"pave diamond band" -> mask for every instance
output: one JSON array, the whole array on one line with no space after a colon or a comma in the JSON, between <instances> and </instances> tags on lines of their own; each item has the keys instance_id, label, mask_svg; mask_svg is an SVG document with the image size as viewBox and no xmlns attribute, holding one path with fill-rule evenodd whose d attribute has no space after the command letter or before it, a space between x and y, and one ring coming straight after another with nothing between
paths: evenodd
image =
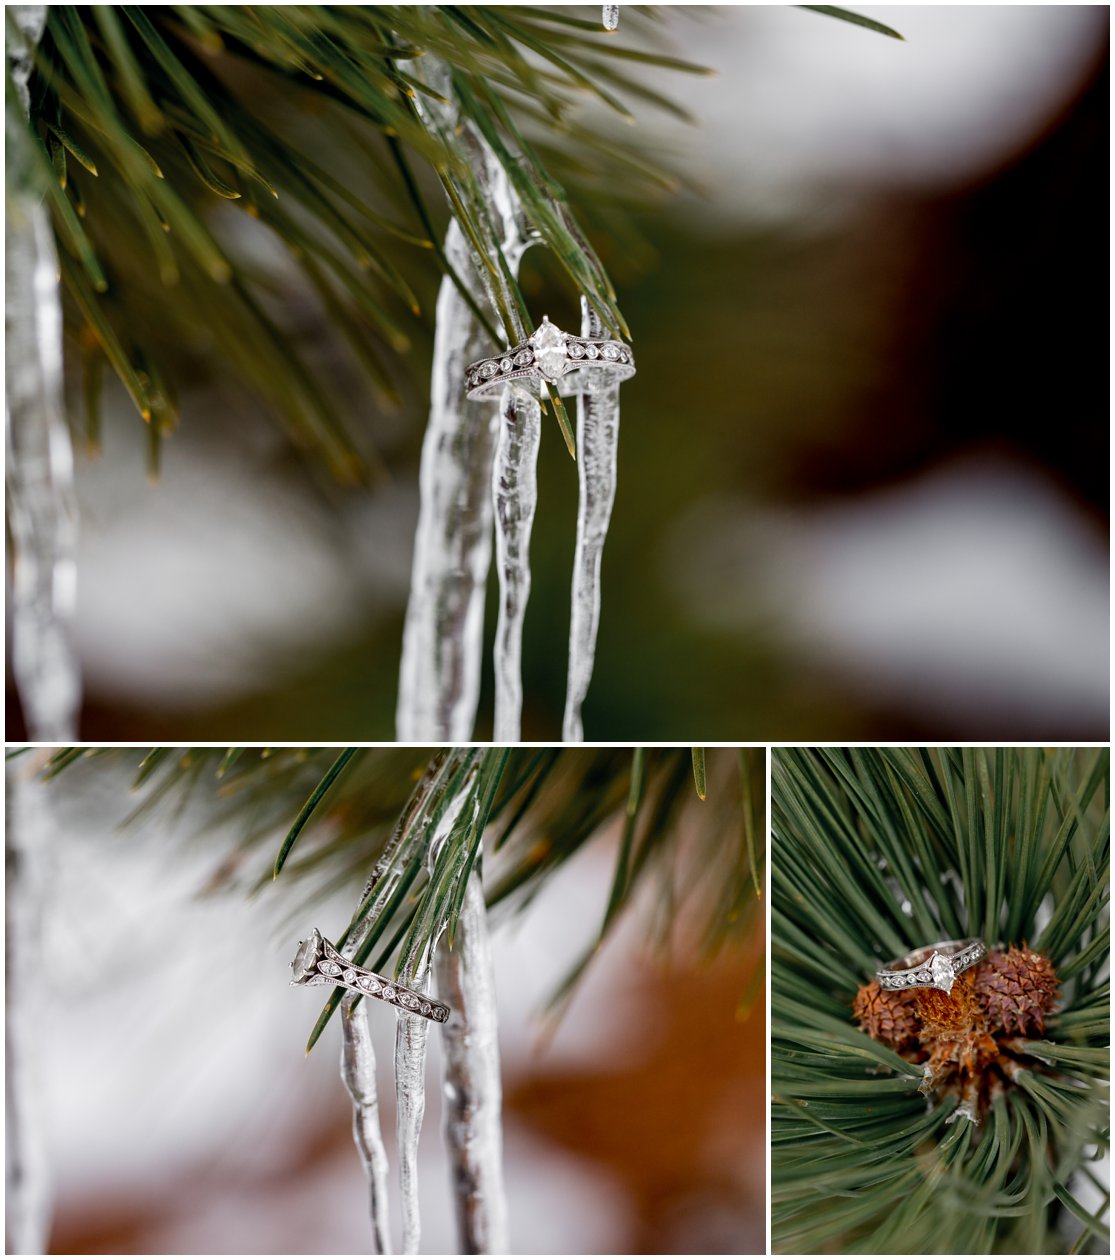
<instances>
[{"instance_id":1,"label":"pave diamond band","mask_svg":"<svg viewBox=\"0 0 1115 1260\"><path fill-rule=\"evenodd\" d=\"M406 1013L422 1017L438 1023L446 1023L451 1009L425 994L355 965L336 950L333 944L324 939L315 928L310 938L301 942L291 966L291 985L314 985L331 984L348 988L363 995L385 1001Z\"/></svg>"},{"instance_id":2,"label":"pave diamond band","mask_svg":"<svg viewBox=\"0 0 1115 1260\"><path fill-rule=\"evenodd\" d=\"M554 385L561 394L592 393L603 379L611 386L635 375L634 357L630 347L623 341L579 336L565 333L545 317L542 323L526 341L495 356L476 361L466 368L464 386L469 399L500 396L506 384L518 380L529 380L541 390L543 383Z\"/></svg>"},{"instance_id":3,"label":"pave diamond band","mask_svg":"<svg viewBox=\"0 0 1115 1260\"><path fill-rule=\"evenodd\" d=\"M983 942L975 937L958 941L942 941L914 951L887 964L875 973L881 988L895 990L932 987L950 993L957 976L980 961L988 952Z\"/></svg>"}]
</instances>

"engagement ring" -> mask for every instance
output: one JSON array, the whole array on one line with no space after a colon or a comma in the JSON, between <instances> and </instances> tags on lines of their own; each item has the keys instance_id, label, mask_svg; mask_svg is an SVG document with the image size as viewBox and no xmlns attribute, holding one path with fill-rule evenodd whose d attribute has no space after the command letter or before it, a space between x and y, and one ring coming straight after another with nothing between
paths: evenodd
<instances>
[{"instance_id":1,"label":"engagement ring","mask_svg":"<svg viewBox=\"0 0 1115 1260\"><path fill-rule=\"evenodd\" d=\"M301 942L291 966L291 985L311 985L332 984L350 989L365 996L377 998L396 1006L406 1013L423 1017L444 1024L451 1013L449 1007L405 986L357 966L342 955L314 929L310 938Z\"/></svg>"},{"instance_id":2,"label":"engagement ring","mask_svg":"<svg viewBox=\"0 0 1115 1260\"><path fill-rule=\"evenodd\" d=\"M980 961L987 953L987 948L981 940L971 938L959 941L943 941L914 951L887 964L875 973L881 988L892 990L931 987L950 993L957 976Z\"/></svg>"},{"instance_id":3,"label":"engagement ring","mask_svg":"<svg viewBox=\"0 0 1115 1260\"><path fill-rule=\"evenodd\" d=\"M469 399L501 396L505 385L512 381L525 380L538 384L540 391L543 382L554 385L562 395L593 393L603 387L610 387L633 376L635 369L632 350L624 341L582 337L565 333L544 316L541 326L525 341L501 354L472 363L465 371L465 388Z\"/></svg>"}]
</instances>

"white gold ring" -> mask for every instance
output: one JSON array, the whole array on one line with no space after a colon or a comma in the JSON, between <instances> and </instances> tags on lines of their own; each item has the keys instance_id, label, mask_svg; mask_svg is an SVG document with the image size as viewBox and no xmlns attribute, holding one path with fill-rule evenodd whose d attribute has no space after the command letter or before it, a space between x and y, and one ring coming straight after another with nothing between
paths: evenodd
<instances>
[{"instance_id":1,"label":"white gold ring","mask_svg":"<svg viewBox=\"0 0 1115 1260\"><path fill-rule=\"evenodd\" d=\"M977 963L987 954L987 948L981 940L974 938L958 941L943 941L914 951L887 964L875 973L881 988L892 990L915 988L934 988L950 993L957 976Z\"/></svg>"},{"instance_id":2,"label":"white gold ring","mask_svg":"<svg viewBox=\"0 0 1115 1260\"><path fill-rule=\"evenodd\" d=\"M314 985L331 984L348 988L362 995L379 999L397 1007L405 1013L420 1016L439 1023L448 1021L450 1008L426 995L358 966L338 952L332 943L325 940L315 928L310 938L301 942L291 966L291 985Z\"/></svg>"},{"instance_id":3,"label":"white gold ring","mask_svg":"<svg viewBox=\"0 0 1115 1260\"><path fill-rule=\"evenodd\" d=\"M546 383L556 386L562 395L597 392L603 386L611 386L628 379L636 373L631 347L621 340L590 338L565 333L544 316L542 323L527 340L495 356L479 360L469 365L465 372L465 390L469 399L499 397L507 383L518 380L536 382L540 392Z\"/></svg>"}]
</instances>

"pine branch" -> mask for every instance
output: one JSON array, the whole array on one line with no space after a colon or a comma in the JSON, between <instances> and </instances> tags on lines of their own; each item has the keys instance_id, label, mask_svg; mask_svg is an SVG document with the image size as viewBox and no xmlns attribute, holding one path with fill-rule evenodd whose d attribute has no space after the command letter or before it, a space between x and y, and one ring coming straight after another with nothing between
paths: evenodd
<instances>
[{"instance_id":1,"label":"pine branch","mask_svg":"<svg viewBox=\"0 0 1115 1260\"><path fill-rule=\"evenodd\" d=\"M470 156L453 130L439 129L418 103L438 97L413 70L427 54L450 64L462 115L480 129L511 176L534 226L578 290L587 293L611 327L626 330L606 271L572 216L563 186L586 160L605 170L612 160L605 138L578 129L574 162L569 159L570 115L589 93L626 118L623 95L640 96L645 67L700 74L699 67L609 40L598 24L570 25L543 8L451 6L58 6L51 7L31 86L37 181L50 197L59 239L69 324L85 350L87 372L107 363L124 383L152 434L152 451L178 421L173 382L183 348L203 357L217 344L230 371L272 403L298 445L316 451L342 479L367 475L369 458L322 383L302 361L243 245L252 239L237 214L257 220L282 242L386 404L397 396L401 364L422 314L417 296L432 261L444 268L436 230L417 182L404 174L414 162L440 178L467 233L482 239L484 208L472 193ZM97 400L93 390L86 437L97 441ZM635 23L652 33L654 21L633 15ZM498 270L503 260L488 254L485 263Z\"/></svg>"},{"instance_id":2,"label":"pine branch","mask_svg":"<svg viewBox=\"0 0 1115 1260\"><path fill-rule=\"evenodd\" d=\"M61 749L43 770L48 779L68 773L80 762L134 759L134 790L141 797L123 825L206 803L208 817L234 826L239 839L234 851L220 854L205 891L257 894L266 889L291 898L298 916L338 888L350 890L354 911L348 923L323 932L373 971L402 970L429 947L436 933L456 922L481 835L487 834L486 880L488 904L508 914L526 912L559 868L614 827L622 834L611 890L601 888L601 923L595 933L570 932L570 956L585 949L554 1001L561 1007L603 943L642 894L669 877L678 883L668 898L655 897L666 924L682 928L710 954L749 931L760 905L764 750L708 749L705 755L706 800L698 798L693 778L693 752L688 749L459 749L203 748L181 750ZM430 869L428 843L450 802L466 791L466 807ZM314 1044L339 1006L339 989L324 1008L310 1039Z\"/></svg>"},{"instance_id":3,"label":"pine branch","mask_svg":"<svg viewBox=\"0 0 1115 1260\"><path fill-rule=\"evenodd\" d=\"M772 875L772 1090L773 1226L776 1249L973 1254L1101 1249L1106 1227L1078 1198L1092 1162L1106 1146L1108 1047L1108 750L1001 749L775 750L773 762ZM927 1087L927 1064L856 1028L852 1001L878 965L924 943L969 935L982 935L991 947L1028 946L1056 968L1061 998L1041 1037L998 1034L972 1054L999 1057L967 1078L978 1093L963 1096Z\"/></svg>"}]
</instances>

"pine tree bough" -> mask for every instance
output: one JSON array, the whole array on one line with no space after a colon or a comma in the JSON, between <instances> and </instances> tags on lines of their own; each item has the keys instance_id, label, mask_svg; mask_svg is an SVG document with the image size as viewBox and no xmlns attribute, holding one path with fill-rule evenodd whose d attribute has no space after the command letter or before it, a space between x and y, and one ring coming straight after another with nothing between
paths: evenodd
<instances>
[{"instance_id":1,"label":"pine tree bough","mask_svg":"<svg viewBox=\"0 0 1115 1260\"><path fill-rule=\"evenodd\" d=\"M29 735L35 740L67 743L76 737L81 678L71 642L71 622L75 606L77 513L73 487L73 455L63 398L62 317L58 278L58 261L52 227L31 153L32 139L22 120L9 110L6 116L7 183L6 250L6 511L12 550L12 667ZM32 53L46 25L46 6L12 6L7 54L11 81L23 110L27 112Z\"/></svg>"}]
</instances>

